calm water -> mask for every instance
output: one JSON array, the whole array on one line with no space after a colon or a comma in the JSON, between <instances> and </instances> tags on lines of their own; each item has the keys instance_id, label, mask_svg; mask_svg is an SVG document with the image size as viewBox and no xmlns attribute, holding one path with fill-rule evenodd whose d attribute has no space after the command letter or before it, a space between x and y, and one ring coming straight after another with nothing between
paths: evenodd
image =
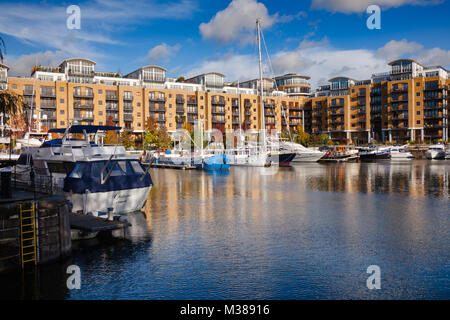
<instances>
[{"instance_id":1,"label":"calm water","mask_svg":"<svg viewBox=\"0 0 450 320\"><path fill-rule=\"evenodd\" d=\"M390 162L335 164L308 164L280 169L272 175L266 175L268 169L254 168L233 168L226 174L160 169L151 169L154 185L145 208L145 213L129 216L133 226L130 232L130 240L107 244L94 244L75 249L71 260L44 268L21 289L12 275L2 276L1 297L32 297L66 299L421 299L450 299L450 207L449 197L450 161L414 161L401 163ZM81 290L67 290L65 269L70 263L81 267L82 277ZM374 264L381 267L381 290L367 290L367 267Z\"/></svg>"}]
</instances>

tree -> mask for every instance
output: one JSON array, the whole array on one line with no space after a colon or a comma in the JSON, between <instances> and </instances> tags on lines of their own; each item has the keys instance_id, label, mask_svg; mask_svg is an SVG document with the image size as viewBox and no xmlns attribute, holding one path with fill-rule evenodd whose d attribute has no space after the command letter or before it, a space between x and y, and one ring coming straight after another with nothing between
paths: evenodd
<instances>
[{"instance_id":1,"label":"tree","mask_svg":"<svg viewBox=\"0 0 450 320\"><path fill-rule=\"evenodd\" d=\"M303 127L300 125L298 125L297 128L297 139L296 137L297 143L299 143L303 145L303 146L308 147L311 143L311 137L308 133L304 132Z\"/></svg>"},{"instance_id":2,"label":"tree","mask_svg":"<svg viewBox=\"0 0 450 320\"><path fill-rule=\"evenodd\" d=\"M134 141L131 133L127 131L123 131L120 138L120 144L123 146L127 149L128 149L134 146Z\"/></svg>"},{"instance_id":3,"label":"tree","mask_svg":"<svg viewBox=\"0 0 450 320\"><path fill-rule=\"evenodd\" d=\"M109 145L113 145L117 144L118 140L118 134L116 131L112 130L108 130L107 132L106 130L106 135L104 139L104 144ZM114 126L114 123L112 119L112 116L109 116L106 122L106 125L109 126Z\"/></svg>"},{"instance_id":4,"label":"tree","mask_svg":"<svg viewBox=\"0 0 450 320\"><path fill-rule=\"evenodd\" d=\"M330 141L332 144L332 142L328 135L324 133L321 133L319 136L319 140L320 144L325 145L330 144Z\"/></svg>"},{"instance_id":5,"label":"tree","mask_svg":"<svg viewBox=\"0 0 450 320\"><path fill-rule=\"evenodd\" d=\"M158 131L155 119L153 117L149 117L146 122L144 130L145 131L144 136L144 149L149 149L157 147L158 139Z\"/></svg>"},{"instance_id":6,"label":"tree","mask_svg":"<svg viewBox=\"0 0 450 320\"><path fill-rule=\"evenodd\" d=\"M158 131L157 136L158 140L157 142L157 146L160 148L167 148L171 147L172 143L172 141L169 135L165 126L162 126Z\"/></svg>"},{"instance_id":7,"label":"tree","mask_svg":"<svg viewBox=\"0 0 450 320\"><path fill-rule=\"evenodd\" d=\"M186 79L182 76L180 77L175 81L178 82L184 82L185 80Z\"/></svg>"}]
</instances>

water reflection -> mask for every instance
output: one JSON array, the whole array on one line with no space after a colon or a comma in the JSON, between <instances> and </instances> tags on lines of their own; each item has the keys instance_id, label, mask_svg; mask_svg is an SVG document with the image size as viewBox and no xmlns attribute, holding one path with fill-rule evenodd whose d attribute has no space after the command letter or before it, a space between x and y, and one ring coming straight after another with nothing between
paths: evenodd
<instances>
[{"instance_id":1,"label":"water reflection","mask_svg":"<svg viewBox=\"0 0 450 320\"><path fill-rule=\"evenodd\" d=\"M154 185L142 213L129 216L131 228L127 234L128 240L107 244L101 243L75 248L71 263L79 265L82 271L82 289L69 291L65 287L65 264L55 269L55 281L46 277L47 290L37 296L61 299L375 299L384 298L407 299L448 299L450 295L450 265L449 162L410 161L403 163L385 163L307 164L270 171L265 168L232 168L226 173L185 170L151 169ZM382 290L371 291L366 289L367 265L378 264L382 271ZM5 287L9 290L16 284L10 283Z\"/></svg>"}]
</instances>

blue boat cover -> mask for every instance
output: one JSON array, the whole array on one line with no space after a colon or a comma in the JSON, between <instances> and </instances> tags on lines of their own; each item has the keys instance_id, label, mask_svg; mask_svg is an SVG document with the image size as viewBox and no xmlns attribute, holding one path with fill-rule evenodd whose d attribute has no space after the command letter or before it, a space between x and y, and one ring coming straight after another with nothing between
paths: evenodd
<instances>
[{"instance_id":1,"label":"blue boat cover","mask_svg":"<svg viewBox=\"0 0 450 320\"><path fill-rule=\"evenodd\" d=\"M117 131L121 130L121 127L114 126L86 125L74 125L69 128L69 133L84 133L85 130L88 134L92 133L96 133L98 131L107 131L112 130ZM52 133L65 133L66 129L64 128L53 128L55 129L51 129L47 132Z\"/></svg>"}]
</instances>

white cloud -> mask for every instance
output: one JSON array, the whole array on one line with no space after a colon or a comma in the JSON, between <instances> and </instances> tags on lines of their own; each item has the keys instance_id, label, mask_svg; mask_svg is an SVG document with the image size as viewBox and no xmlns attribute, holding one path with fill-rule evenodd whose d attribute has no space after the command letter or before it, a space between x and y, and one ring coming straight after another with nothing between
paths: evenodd
<instances>
[{"instance_id":1,"label":"white cloud","mask_svg":"<svg viewBox=\"0 0 450 320\"><path fill-rule=\"evenodd\" d=\"M280 16L278 13L270 15L265 5L255 0L233 0L225 9L218 12L215 15L209 22L200 24L199 29L201 34L204 39L211 39L216 41L220 44L227 44L237 40L244 44L252 42L255 38L256 19L261 17L261 24L262 28L269 28L277 22L283 23L291 21L295 19L301 19L307 15L305 12L301 11L294 15L284 15Z\"/></svg>"},{"instance_id":2,"label":"white cloud","mask_svg":"<svg viewBox=\"0 0 450 320\"><path fill-rule=\"evenodd\" d=\"M165 43L156 46L150 50L149 51L146 60L147 60L151 63L157 63L163 60L168 61L170 57L171 57L180 49L180 45L178 45L170 46Z\"/></svg>"},{"instance_id":3,"label":"white cloud","mask_svg":"<svg viewBox=\"0 0 450 320\"><path fill-rule=\"evenodd\" d=\"M353 13L361 13L365 12L368 6L374 4L379 5L382 9L386 9L395 7L399 7L405 5L418 5L422 6L427 5L435 5L444 2L444 0L379 0L375 1L369 0L312 0L311 9L324 9L328 11L335 12L340 12L348 14Z\"/></svg>"},{"instance_id":4,"label":"white cloud","mask_svg":"<svg viewBox=\"0 0 450 320\"><path fill-rule=\"evenodd\" d=\"M273 74L266 65L263 76L271 77L287 73L297 73L311 77L311 84L315 87L326 84L329 79L338 76L346 76L358 80L370 79L373 73L387 72L389 68L388 63L395 59L402 57L414 59L425 65L441 65L445 67L450 65L450 52L439 48L426 49L420 44L405 40L389 42L377 50L357 49L342 50L331 46L326 38L320 41L313 41L303 40L296 49L279 51L271 55ZM204 62L190 70L189 76L205 72L214 71L224 73L227 77L227 81L246 80L258 77L258 66L256 56L248 55L242 55L226 54Z\"/></svg>"},{"instance_id":5,"label":"white cloud","mask_svg":"<svg viewBox=\"0 0 450 320\"><path fill-rule=\"evenodd\" d=\"M8 75L11 76L29 76L31 71L32 67L36 65L51 65L56 66L60 64L64 59L68 58L67 54L61 51L46 51L26 55L22 55L12 61L6 60L5 62L10 68Z\"/></svg>"},{"instance_id":6,"label":"white cloud","mask_svg":"<svg viewBox=\"0 0 450 320\"><path fill-rule=\"evenodd\" d=\"M423 47L422 45L415 42L409 42L405 39L399 41L391 40L384 46L378 49L376 53L378 57L384 58L390 61L394 60L406 54L410 54L422 49Z\"/></svg>"},{"instance_id":7,"label":"white cloud","mask_svg":"<svg viewBox=\"0 0 450 320\"><path fill-rule=\"evenodd\" d=\"M66 20L69 16L66 12L66 6L43 3L36 4L14 3L0 3L0 11L2 15L0 22L0 33L14 37L26 43L41 48L49 48L66 52L73 56L81 56L95 60L103 57L107 54L99 50L97 44L117 45L122 43L116 38L117 31L126 28L132 28L135 23L144 23L150 19L186 19L196 10L196 6L192 0L175 0L167 3L159 4L154 1L108 0L97 0L78 4L81 10L81 30L69 30L66 26Z\"/></svg>"}]
</instances>

